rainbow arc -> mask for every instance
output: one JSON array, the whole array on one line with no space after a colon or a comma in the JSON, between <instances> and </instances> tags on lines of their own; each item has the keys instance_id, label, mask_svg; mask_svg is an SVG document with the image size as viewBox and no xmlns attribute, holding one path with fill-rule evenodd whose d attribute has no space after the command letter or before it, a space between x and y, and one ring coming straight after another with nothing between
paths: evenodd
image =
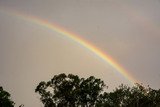
<instances>
[{"instance_id":1,"label":"rainbow arc","mask_svg":"<svg viewBox=\"0 0 160 107\"><path fill-rule=\"evenodd\" d=\"M125 78L129 81L130 81L131 84L133 84L137 81L129 74L130 73L126 71L128 70L126 70L119 64L109 55L105 53L92 44L86 40L82 39L80 35L76 34L65 29L57 24L51 23L49 21L45 20L39 18L34 16L28 15L23 14L16 11L8 10L2 12L5 13L9 15L15 16L26 21L29 21L27 22L33 23L51 30L57 32L62 36L64 36L74 41L90 51L103 60L108 64L112 66L114 68L115 68L118 73L119 73Z\"/></svg>"}]
</instances>

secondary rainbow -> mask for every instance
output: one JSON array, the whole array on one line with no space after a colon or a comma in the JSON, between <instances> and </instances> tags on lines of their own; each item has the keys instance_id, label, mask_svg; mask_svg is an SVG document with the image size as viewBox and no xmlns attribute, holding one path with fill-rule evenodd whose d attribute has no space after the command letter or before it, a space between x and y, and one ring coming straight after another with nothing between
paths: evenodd
<instances>
[{"instance_id":1,"label":"secondary rainbow","mask_svg":"<svg viewBox=\"0 0 160 107\"><path fill-rule=\"evenodd\" d=\"M6 10L2 12L4 13L7 13L9 15L15 16L22 19L33 23L41 26L51 30L55 31L64 36L65 36L70 39L74 41L82 46L86 48L92 52L100 58L109 64L114 68L129 81L133 85L136 81L123 67L119 64L109 55L105 53L92 44L88 42L88 41L81 38L80 38L81 36L72 32L69 31L58 25L59 24L52 23L46 20L44 20L34 16L23 14L16 11L10 11Z\"/></svg>"}]
</instances>

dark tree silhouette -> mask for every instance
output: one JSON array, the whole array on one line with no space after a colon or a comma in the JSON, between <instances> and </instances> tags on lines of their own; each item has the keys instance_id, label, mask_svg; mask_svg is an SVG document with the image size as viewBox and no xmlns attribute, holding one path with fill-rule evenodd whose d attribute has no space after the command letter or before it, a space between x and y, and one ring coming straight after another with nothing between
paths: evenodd
<instances>
[{"instance_id":1,"label":"dark tree silhouette","mask_svg":"<svg viewBox=\"0 0 160 107\"><path fill-rule=\"evenodd\" d=\"M64 74L55 75L50 81L46 82L43 81L39 83L35 90L35 92L39 93L41 102L44 104L44 107L160 107L160 89L156 90L151 88L150 86L145 87L141 84L136 83L134 86L130 87L126 85L123 85L123 84L116 88L111 92L104 92L103 90L105 86L104 82L100 79L95 78L94 76L90 76L89 78L80 78L80 77L76 75L70 74L67 75L63 73ZM0 107L14 107L15 103L10 99L11 95L0 86ZM24 105L23 104L18 107L24 107Z\"/></svg>"},{"instance_id":2,"label":"dark tree silhouette","mask_svg":"<svg viewBox=\"0 0 160 107\"><path fill-rule=\"evenodd\" d=\"M7 91L3 90L3 89L0 85L0 107L14 107L14 102L10 99L10 95Z\"/></svg>"},{"instance_id":3,"label":"dark tree silhouette","mask_svg":"<svg viewBox=\"0 0 160 107\"><path fill-rule=\"evenodd\" d=\"M101 92L102 92L103 88L105 85L103 81L94 77L95 76L90 76L89 78L85 79L86 78L81 78L76 75L68 74L70 75L62 74L58 74L60 75L55 75L50 81L46 82L43 81L39 83L40 84L36 87L35 92L37 92L41 95L40 99L44 105L46 107L79 107L77 106L84 107L91 107L95 106Z\"/></svg>"},{"instance_id":4,"label":"dark tree silhouette","mask_svg":"<svg viewBox=\"0 0 160 107\"><path fill-rule=\"evenodd\" d=\"M105 92L105 93L101 95L99 99L99 103L97 103L97 106L102 107L160 107L160 90L155 90L150 88L149 85L146 89L142 84L135 84L135 86L131 87L131 88L127 86L122 84L123 85L121 85L112 92L108 93Z\"/></svg>"},{"instance_id":5,"label":"dark tree silhouette","mask_svg":"<svg viewBox=\"0 0 160 107\"><path fill-rule=\"evenodd\" d=\"M58 74L60 75L55 75L50 81L46 82L43 81L39 83L39 84L34 91L40 94L40 99L44 105L44 107L160 107L160 89L158 90L153 89L149 87L145 87L141 84L136 83L133 87L130 87L126 85L121 85L111 92L103 92L103 89L105 86L104 82L100 79L95 78L94 76L90 76L89 78L80 78L79 76L70 74L69 75L63 74Z\"/></svg>"}]
</instances>

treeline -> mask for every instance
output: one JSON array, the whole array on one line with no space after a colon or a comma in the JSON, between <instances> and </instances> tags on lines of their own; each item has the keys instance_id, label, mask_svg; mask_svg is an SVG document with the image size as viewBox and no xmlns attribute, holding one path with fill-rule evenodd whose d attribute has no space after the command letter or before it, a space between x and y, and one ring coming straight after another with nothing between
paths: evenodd
<instances>
[{"instance_id":1,"label":"treeline","mask_svg":"<svg viewBox=\"0 0 160 107\"><path fill-rule=\"evenodd\" d=\"M43 103L44 107L160 107L160 89L156 90L151 88L152 87L145 87L141 84L136 83L133 87L129 87L129 86L123 84L116 88L111 92L106 92L103 90L107 87L104 82L100 79L96 78L93 76L91 76L87 78L80 78L80 77L76 75L70 74L67 75L63 73L63 74L56 75L50 80L46 82L44 81L40 82L34 91L40 95L40 101ZM14 107L14 103L10 98L10 94L1 87L0 90L0 107Z\"/></svg>"}]
</instances>

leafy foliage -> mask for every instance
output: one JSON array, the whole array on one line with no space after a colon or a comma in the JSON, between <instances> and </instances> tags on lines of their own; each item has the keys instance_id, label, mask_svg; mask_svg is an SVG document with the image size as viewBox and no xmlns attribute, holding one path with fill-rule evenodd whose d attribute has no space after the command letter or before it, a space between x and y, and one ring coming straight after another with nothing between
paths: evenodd
<instances>
[{"instance_id":1,"label":"leafy foliage","mask_svg":"<svg viewBox=\"0 0 160 107\"><path fill-rule=\"evenodd\" d=\"M104 83L101 79L98 79L93 76L91 76L88 78L80 78L80 77L76 75L70 74L67 75L63 73L64 74L55 75L50 81L46 82L43 81L39 83L35 90L35 92L39 93L41 102L44 104L44 107L160 107L160 89L156 90L151 88L150 86L145 87L141 84L136 83L133 87L130 87L126 85L121 84L121 85L111 92L104 92L103 90L106 85ZM15 103L10 99L11 95L1 87L0 88L0 107L14 107ZM24 105L23 104L18 107L24 107Z\"/></svg>"},{"instance_id":2,"label":"leafy foliage","mask_svg":"<svg viewBox=\"0 0 160 107\"><path fill-rule=\"evenodd\" d=\"M14 107L14 102L10 99L10 95L7 91L3 90L2 86L1 88L0 86L0 107Z\"/></svg>"},{"instance_id":3,"label":"leafy foliage","mask_svg":"<svg viewBox=\"0 0 160 107\"><path fill-rule=\"evenodd\" d=\"M76 75L68 74L70 75L62 74L58 74L60 75L55 75L50 81L46 82L40 82L35 91L39 93L41 97L40 99L45 106L46 107L76 107L80 106L85 107L95 106L96 103L99 96L105 85L104 82L99 79L96 79L96 78L92 76L86 79L82 78L80 78Z\"/></svg>"},{"instance_id":4,"label":"leafy foliage","mask_svg":"<svg viewBox=\"0 0 160 107\"><path fill-rule=\"evenodd\" d=\"M40 99L44 105L44 107L160 107L160 88L159 90L155 90L149 87L145 87L141 84L136 84L132 87L130 87L126 85L121 85L111 92L107 93L108 92L103 92L103 89L105 86L104 82L100 79L95 78L94 76L90 76L89 78L80 78L79 76L71 74L68 75L64 74L58 74L60 75L55 75L50 81L46 82L43 81L39 83L39 84L34 91L40 94Z\"/></svg>"},{"instance_id":5,"label":"leafy foliage","mask_svg":"<svg viewBox=\"0 0 160 107\"><path fill-rule=\"evenodd\" d=\"M123 85L121 85L112 92L108 93L105 92L105 93L100 96L99 104L98 102L97 104L98 106L103 107L160 107L160 90L155 90L150 88L149 85L146 89L142 84L136 84L131 88L127 86L122 84Z\"/></svg>"}]
</instances>

